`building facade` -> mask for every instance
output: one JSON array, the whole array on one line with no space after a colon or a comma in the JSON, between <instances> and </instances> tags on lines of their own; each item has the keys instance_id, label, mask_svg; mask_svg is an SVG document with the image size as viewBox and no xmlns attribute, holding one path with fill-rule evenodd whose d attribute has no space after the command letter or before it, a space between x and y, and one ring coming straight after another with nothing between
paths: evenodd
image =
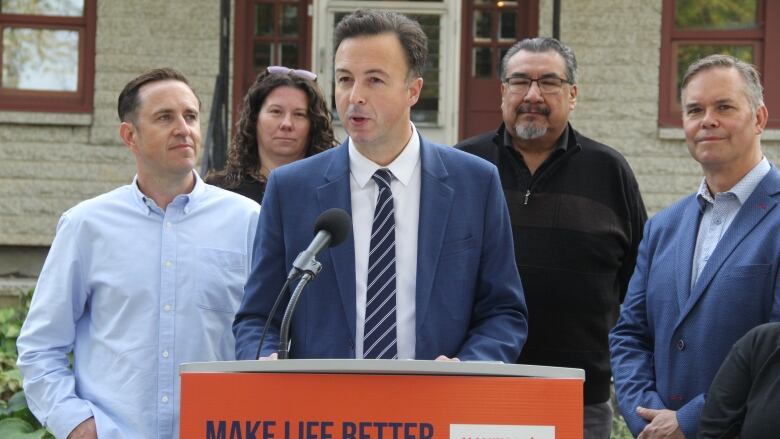
<instances>
[{"instance_id":1,"label":"building facade","mask_svg":"<svg viewBox=\"0 0 780 439\"><path fill-rule=\"evenodd\" d=\"M553 34L555 10L559 10L560 39L574 49L579 62L579 97L571 120L578 130L623 152L636 173L648 208L652 214L697 187L701 172L684 145L675 90L680 68L698 54L713 50L733 53L757 64L766 78L778 77L780 62L768 54L773 42L780 43L780 3L767 0L714 1L678 0L559 0L557 9L555 0L488 1L484 0L388 1L316 0L231 0L230 95L234 106L256 74L268 65L279 64L313 70L330 101L332 94L333 28L339 17L360 7L386 8L414 15L422 24L430 40L431 62L425 76L424 92L412 118L422 132L433 140L449 144L500 124L498 60L518 37ZM119 140L115 101L123 84L146 68L170 66L184 71L203 101L202 117L204 135L219 66L220 4L214 0L125 1L71 0L55 2L24 0L8 0L0 11L3 72L0 78L0 278L34 277L39 270L61 213L81 201L130 181L135 171L131 154ZM780 119L775 115L763 137L764 153L775 164L780 156ZM55 65L47 70L47 59L18 60L31 34L35 43L48 49ZM780 115L780 95L777 84L765 83L770 114ZM46 82L49 78L67 78L62 83ZM55 42L45 42L47 28ZM23 9L41 4L45 10Z\"/></svg>"}]
</instances>

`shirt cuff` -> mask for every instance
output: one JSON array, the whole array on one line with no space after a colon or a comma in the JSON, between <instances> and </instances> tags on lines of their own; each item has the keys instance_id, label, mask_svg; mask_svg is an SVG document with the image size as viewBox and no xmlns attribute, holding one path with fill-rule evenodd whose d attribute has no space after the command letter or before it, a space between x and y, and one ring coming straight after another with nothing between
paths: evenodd
<instances>
[{"instance_id":1,"label":"shirt cuff","mask_svg":"<svg viewBox=\"0 0 780 439\"><path fill-rule=\"evenodd\" d=\"M80 423L93 416L93 414L87 402L77 398L70 398L57 406L46 420L46 427L58 438L66 438Z\"/></svg>"},{"instance_id":2,"label":"shirt cuff","mask_svg":"<svg viewBox=\"0 0 780 439\"><path fill-rule=\"evenodd\" d=\"M698 425L704 402L704 394L699 394L693 399L678 410L676 414L679 427L687 439L697 437Z\"/></svg>"}]
</instances>

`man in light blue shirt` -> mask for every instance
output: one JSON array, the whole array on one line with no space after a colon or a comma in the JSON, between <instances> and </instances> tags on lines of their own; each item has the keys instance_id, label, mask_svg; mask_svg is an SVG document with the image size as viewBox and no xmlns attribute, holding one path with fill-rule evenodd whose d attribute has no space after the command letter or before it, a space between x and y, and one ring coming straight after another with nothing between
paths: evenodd
<instances>
[{"instance_id":1,"label":"man in light blue shirt","mask_svg":"<svg viewBox=\"0 0 780 439\"><path fill-rule=\"evenodd\" d=\"M682 81L683 126L690 155L701 165L704 177L697 193L688 196L651 218L645 227L636 266L618 322L610 335L611 360L618 403L631 432L642 439L696 437L699 418L711 382L733 344L753 327L766 322L780 319L780 173L762 154L760 138L769 118L758 73L753 66L725 55L713 55L692 63Z\"/></svg>"},{"instance_id":2,"label":"man in light blue shirt","mask_svg":"<svg viewBox=\"0 0 780 439\"><path fill-rule=\"evenodd\" d=\"M59 438L178 438L179 379L178 368L182 362L234 360L234 341L231 330L232 320L242 296L260 207L254 201L204 183L193 169L201 143L199 114L200 102L184 76L173 69L157 69L145 73L128 83L119 98L120 136L136 158L137 174L132 183L81 203L63 214L57 228L57 233L39 279L30 310L17 342L26 398L34 415ZM73 352L73 368L69 367L68 353Z\"/></svg>"}]
</instances>

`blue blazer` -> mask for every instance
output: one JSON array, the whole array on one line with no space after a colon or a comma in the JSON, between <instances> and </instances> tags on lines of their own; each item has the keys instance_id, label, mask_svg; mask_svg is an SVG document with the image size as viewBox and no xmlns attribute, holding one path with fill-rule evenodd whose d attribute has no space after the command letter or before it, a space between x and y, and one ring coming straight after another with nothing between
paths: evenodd
<instances>
[{"instance_id":1,"label":"blue blazer","mask_svg":"<svg viewBox=\"0 0 780 439\"><path fill-rule=\"evenodd\" d=\"M695 285L691 288L692 262L701 214L695 195L688 196L650 219L646 224L636 266L618 322L610 335L611 361L619 407L632 433L637 436L648 423L635 413L636 406L674 410L685 437L694 438L705 395L719 367L735 342L752 328L768 321L780 320L780 208L780 175L774 165L742 207L711 255Z\"/></svg>"},{"instance_id":2,"label":"blue blazer","mask_svg":"<svg viewBox=\"0 0 780 439\"><path fill-rule=\"evenodd\" d=\"M416 359L433 359L441 354L466 360L497 360L512 363L518 356L527 336L527 311L519 275L516 268L509 216L496 168L484 160L458 150L428 142L421 137L421 183L416 290ZM254 359L263 326L294 259L312 241L315 219L326 209L337 207L351 213L350 177L347 142L341 146L274 170L269 178L259 220L254 250L254 266L245 288L245 294L233 325L238 359ZM290 358L355 358L356 310L354 241L351 235L345 242L322 252L318 258L324 268L307 287L295 311L290 330ZM267 355L278 350L279 330L286 299L273 319L260 355Z\"/></svg>"}]
</instances>

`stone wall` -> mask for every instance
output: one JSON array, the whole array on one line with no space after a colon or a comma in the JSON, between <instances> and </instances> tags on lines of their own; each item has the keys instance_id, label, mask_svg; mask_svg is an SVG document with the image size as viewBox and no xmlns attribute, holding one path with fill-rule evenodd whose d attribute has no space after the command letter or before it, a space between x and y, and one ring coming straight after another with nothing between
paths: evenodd
<instances>
[{"instance_id":1,"label":"stone wall","mask_svg":"<svg viewBox=\"0 0 780 439\"><path fill-rule=\"evenodd\" d=\"M661 15L661 0L579 0L561 2L561 40L573 48L579 62L579 93L577 106L572 115L572 124L584 134L616 148L626 156L637 176L646 205L651 214L667 206L681 197L697 189L701 176L700 166L689 156L681 130L658 130L658 116ZM762 142L766 156L777 165L780 158L780 131L772 129L764 135ZM552 0L541 0L540 5L540 35L552 35Z\"/></svg>"},{"instance_id":2,"label":"stone wall","mask_svg":"<svg viewBox=\"0 0 780 439\"><path fill-rule=\"evenodd\" d=\"M49 246L53 237L57 221L61 213L77 203L130 181L134 173L134 162L131 154L119 139L116 99L124 84L145 69L164 66L178 68L189 78L202 100L202 130L205 135L214 82L218 71L219 2L209 0L128 1L98 1L96 42L94 112L86 115L46 113L0 112L0 246Z\"/></svg>"},{"instance_id":3,"label":"stone wall","mask_svg":"<svg viewBox=\"0 0 780 439\"><path fill-rule=\"evenodd\" d=\"M80 201L129 182L134 172L133 158L117 136L116 96L127 81L149 67L170 66L182 70L190 79L203 102L202 129L205 134L214 83L218 70L219 2L211 0L133 1L98 1L94 109L91 115L44 113L0 112L0 255L19 246L36 246L44 250L50 244L60 214ZM657 122L661 16L661 0L580 0L562 2L561 39L575 49L580 65L579 99L571 120L578 130L621 151L635 169L649 212L654 213L696 188L700 177L700 168L689 156L680 130L659 130ZM780 130L773 130L764 135L764 152L775 164L780 156ZM540 0L540 35L550 35L552 31L552 0Z\"/></svg>"}]
</instances>

